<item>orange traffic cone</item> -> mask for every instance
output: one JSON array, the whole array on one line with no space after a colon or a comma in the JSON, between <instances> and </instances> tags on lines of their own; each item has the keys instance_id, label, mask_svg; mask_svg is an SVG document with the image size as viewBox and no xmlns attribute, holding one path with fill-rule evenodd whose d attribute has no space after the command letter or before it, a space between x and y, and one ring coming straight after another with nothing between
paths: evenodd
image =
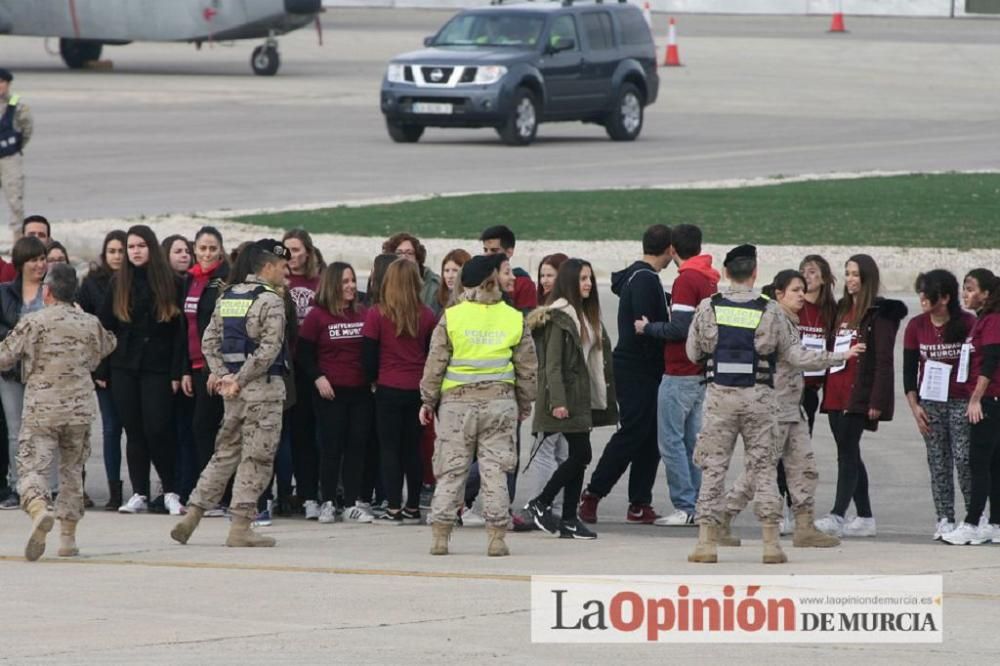
<instances>
[{"instance_id":1,"label":"orange traffic cone","mask_svg":"<svg viewBox=\"0 0 1000 666\"><path fill-rule=\"evenodd\" d=\"M837 11L833 14L830 27L828 33L844 33L848 32L845 26L844 18L842 8L842 2L838 2Z\"/></svg>"},{"instance_id":2,"label":"orange traffic cone","mask_svg":"<svg viewBox=\"0 0 1000 666\"><path fill-rule=\"evenodd\" d=\"M679 55L679 50L677 44L675 19L672 16L669 21L668 38L663 66L666 67L678 67L682 66Z\"/></svg>"},{"instance_id":3,"label":"orange traffic cone","mask_svg":"<svg viewBox=\"0 0 1000 666\"><path fill-rule=\"evenodd\" d=\"M643 16L649 28L652 29L653 25L651 9L649 2L644 2L643 7Z\"/></svg>"}]
</instances>

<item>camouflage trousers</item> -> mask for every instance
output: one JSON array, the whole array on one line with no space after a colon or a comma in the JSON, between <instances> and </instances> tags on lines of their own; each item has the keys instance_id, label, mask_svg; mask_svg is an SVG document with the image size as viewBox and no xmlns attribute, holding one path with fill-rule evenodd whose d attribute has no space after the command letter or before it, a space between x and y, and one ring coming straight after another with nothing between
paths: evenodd
<instances>
[{"instance_id":1,"label":"camouflage trousers","mask_svg":"<svg viewBox=\"0 0 1000 666\"><path fill-rule=\"evenodd\" d=\"M51 491L48 480L49 472L58 453L59 491L55 506L56 517L61 520L79 521L84 515L83 482L84 465L90 454L90 426L86 424L46 426L22 423L18 440L17 465L18 477L17 488L24 510L35 498L43 498L47 503L51 503Z\"/></svg>"},{"instance_id":2,"label":"camouflage trousers","mask_svg":"<svg viewBox=\"0 0 1000 666\"><path fill-rule=\"evenodd\" d=\"M725 482L738 435L743 437L749 486L755 499L755 512L761 523L777 523L781 518L781 501L778 493L776 468L778 457L775 434L777 423L774 390L764 386L745 388L722 387L710 384L706 392L702 427L694 451L693 460L702 470L702 483L696 506L697 521L701 524L718 525L726 507Z\"/></svg>"},{"instance_id":3,"label":"camouflage trousers","mask_svg":"<svg viewBox=\"0 0 1000 666\"><path fill-rule=\"evenodd\" d=\"M18 231L21 229L24 216L24 185L23 158L21 154L0 158L0 186L10 209L10 215L8 219L9 227Z\"/></svg>"},{"instance_id":4,"label":"camouflage trousers","mask_svg":"<svg viewBox=\"0 0 1000 666\"><path fill-rule=\"evenodd\" d=\"M807 422L802 421L794 423L779 423L776 428L777 443L780 450L794 513L814 512L815 493L818 483L818 474L809 434ZM742 511L753 498L748 471L744 469L726 496L726 508L728 512L735 515Z\"/></svg>"},{"instance_id":5,"label":"camouflage trousers","mask_svg":"<svg viewBox=\"0 0 1000 666\"><path fill-rule=\"evenodd\" d=\"M189 504L209 510L215 507L221 499L229 480L235 473L230 510L232 514L251 519L256 518L258 498L270 481L276 452L280 440L282 413L282 401L246 401L238 397L225 399L223 420L216 439L215 451L199 478L196 488L190 495Z\"/></svg>"},{"instance_id":6,"label":"camouflage trousers","mask_svg":"<svg viewBox=\"0 0 1000 666\"><path fill-rule=\"evenodd\" d=\"M439 523L453 523L464 500L465 486L472 461L478 458L481 481L481 494L484 518L488 526L507 526L509 519L509 498L506 473L513 471L516 465L515 432L518 426L517 407L513 398L486 401L464 402L459 401L443 402L438 410L437 437L432 461L436 484L431 506L431 521Z\"/></svg>"}]
</instances>

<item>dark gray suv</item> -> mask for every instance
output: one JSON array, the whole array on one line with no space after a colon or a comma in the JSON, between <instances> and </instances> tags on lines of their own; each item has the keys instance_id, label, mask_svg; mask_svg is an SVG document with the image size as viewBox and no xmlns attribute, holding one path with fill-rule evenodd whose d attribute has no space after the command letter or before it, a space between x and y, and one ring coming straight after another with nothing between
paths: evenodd
<instances>
[{"instance_id":1,"label":"dark gray suv","mask_svg":"<svg viewBox=\"0 0 1000 666\"><path fill-rule=\"evenodd\" d=\"M562 1L492 6L458 13L435 35L425 39L425 49L397 56L389 64L381 87L381 107L390 137L397 142L417 142L427 127L494 127L508 145L528 145L535 137L539 122L578 121L603 125L612 140L632 141L641 133L644 107L656 101L659 83L654 42L640 9L624 2L611 3Z\"/></svg>"}]
</instances>

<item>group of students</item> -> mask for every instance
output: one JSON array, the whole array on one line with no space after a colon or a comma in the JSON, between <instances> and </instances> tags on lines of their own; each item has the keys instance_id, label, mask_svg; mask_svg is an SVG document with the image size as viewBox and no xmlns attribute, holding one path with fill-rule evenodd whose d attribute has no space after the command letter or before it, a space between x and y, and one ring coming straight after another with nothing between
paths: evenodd
<instances>
[{"instance_id":1,"label":"group of students","mask_svg":"<svg viewBox=\"0 0 1000 666\"><path fill-rule=\"evenodd\" d=\"M557 252L541 259L536 278L511 266L516 237L506 226L489 227L481 235L482 255L496 255L496 280L504 301L523 315L538 362L531 449L522 457L519 428L515 428L517 462L505 471L510 502L520 474L530 502L509 516L514 529L539 529L564 538L593 539L599 501L630 468L628 522L674 526L694 524L701 474L695 458L705 396L704 366L684 350L696 306L717 291L720 276L701 247L701 231L693 225L653 226L643 236L643 258L612 277L612 291L619 296L617 345L613 351L604 326L593 266ZM383 243L363 292L354 268L345 262L326 263L307 232L296 228L281 239L290 256L284 299L287 313L285 342L290 359L282 431L272 484L259 499L257 525L299 511L320 522L420 524L434 488L435 422L422 412L421 386L435 329L444 312L462 299L462 268L473 256L461 248L445 254L438 273L426 265L427 249L410 233L396 233ZM224 404L201 350L202 337L225 286L242 282L250 271L240 247L229 254L218 229L203 226L191 240L177 235L159 241L151 228L139 225L106 234L99 258L80 286L77 303L117 337L117 348L94 374L109 494L105 509L126 513L157 511L179 515L214 449ZM985 505L1000 503L1000 278L984 268L971 271L962 281L944 269L922 272L915 284L922 311L905 327L903 385L918 428L925 439L937 522L933 537L955 544L1000 543L1000 515L985 518ZM832 537L876 535L867 470L861 455L861 436L894 417L894 341L907 307L880 295L879 267L869 255L857 254L845 261L841 298L831 264L818 254L805 257L796 269L783 270L765 290L798 329L805 349L834 351L842 361L805 372L804 389L783 392L778 433L808 443L818 411L827 414L838 454L836 495L832 509L814 527ZM64 247L52 242L46 221L44 241L29 233L12 248L13 273L0 288L0 339L39 304L38 295L48 262L69 260ZM17 373L0 377L10 461L16 452L19 414ZM457 522L483 524L474 507L481 477L474 463L463 484ZM790 506L810 506L815 487L814 463L804 483L787 480L779 464L779 484ZM593 427L618 426L585 488ZM674 512L661 518L652 508L652 489L662 459ZM967 508L963 522L955 519L953 477L956 471ZM672 263L679 269L672 291L665 295L658 273ZM122 430L131 494L126 498L120 473ZM152 494L151 466L160 480L162 494ZM829 540L802 538L806 545L833 545ZM208 516L225 515L226 497ZM12 489L3 507L18 506ZM857 515L846 517L852 501Z\"/></svg>"}]
</instances>

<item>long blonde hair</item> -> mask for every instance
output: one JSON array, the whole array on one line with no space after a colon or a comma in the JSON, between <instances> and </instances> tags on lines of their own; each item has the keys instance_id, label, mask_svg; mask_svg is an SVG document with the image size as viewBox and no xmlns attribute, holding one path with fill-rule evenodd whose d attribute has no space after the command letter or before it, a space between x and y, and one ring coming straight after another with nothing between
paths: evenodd
<instances>
[{"instance_id":1,"label":"long blonde hair","mask_svg":"<svg viewBox=\"0 0 1000 666\"><path fill-rule=\"evenodd\" d=\"M414 338L418 335L421 310L423 306L420 297L422 283L417 265L413 262L402 258L391 263L386 271L381 287L378 307L381 314L391 321L395 327L397 337L409 336Z\"/></svg>"}]
</instances>

